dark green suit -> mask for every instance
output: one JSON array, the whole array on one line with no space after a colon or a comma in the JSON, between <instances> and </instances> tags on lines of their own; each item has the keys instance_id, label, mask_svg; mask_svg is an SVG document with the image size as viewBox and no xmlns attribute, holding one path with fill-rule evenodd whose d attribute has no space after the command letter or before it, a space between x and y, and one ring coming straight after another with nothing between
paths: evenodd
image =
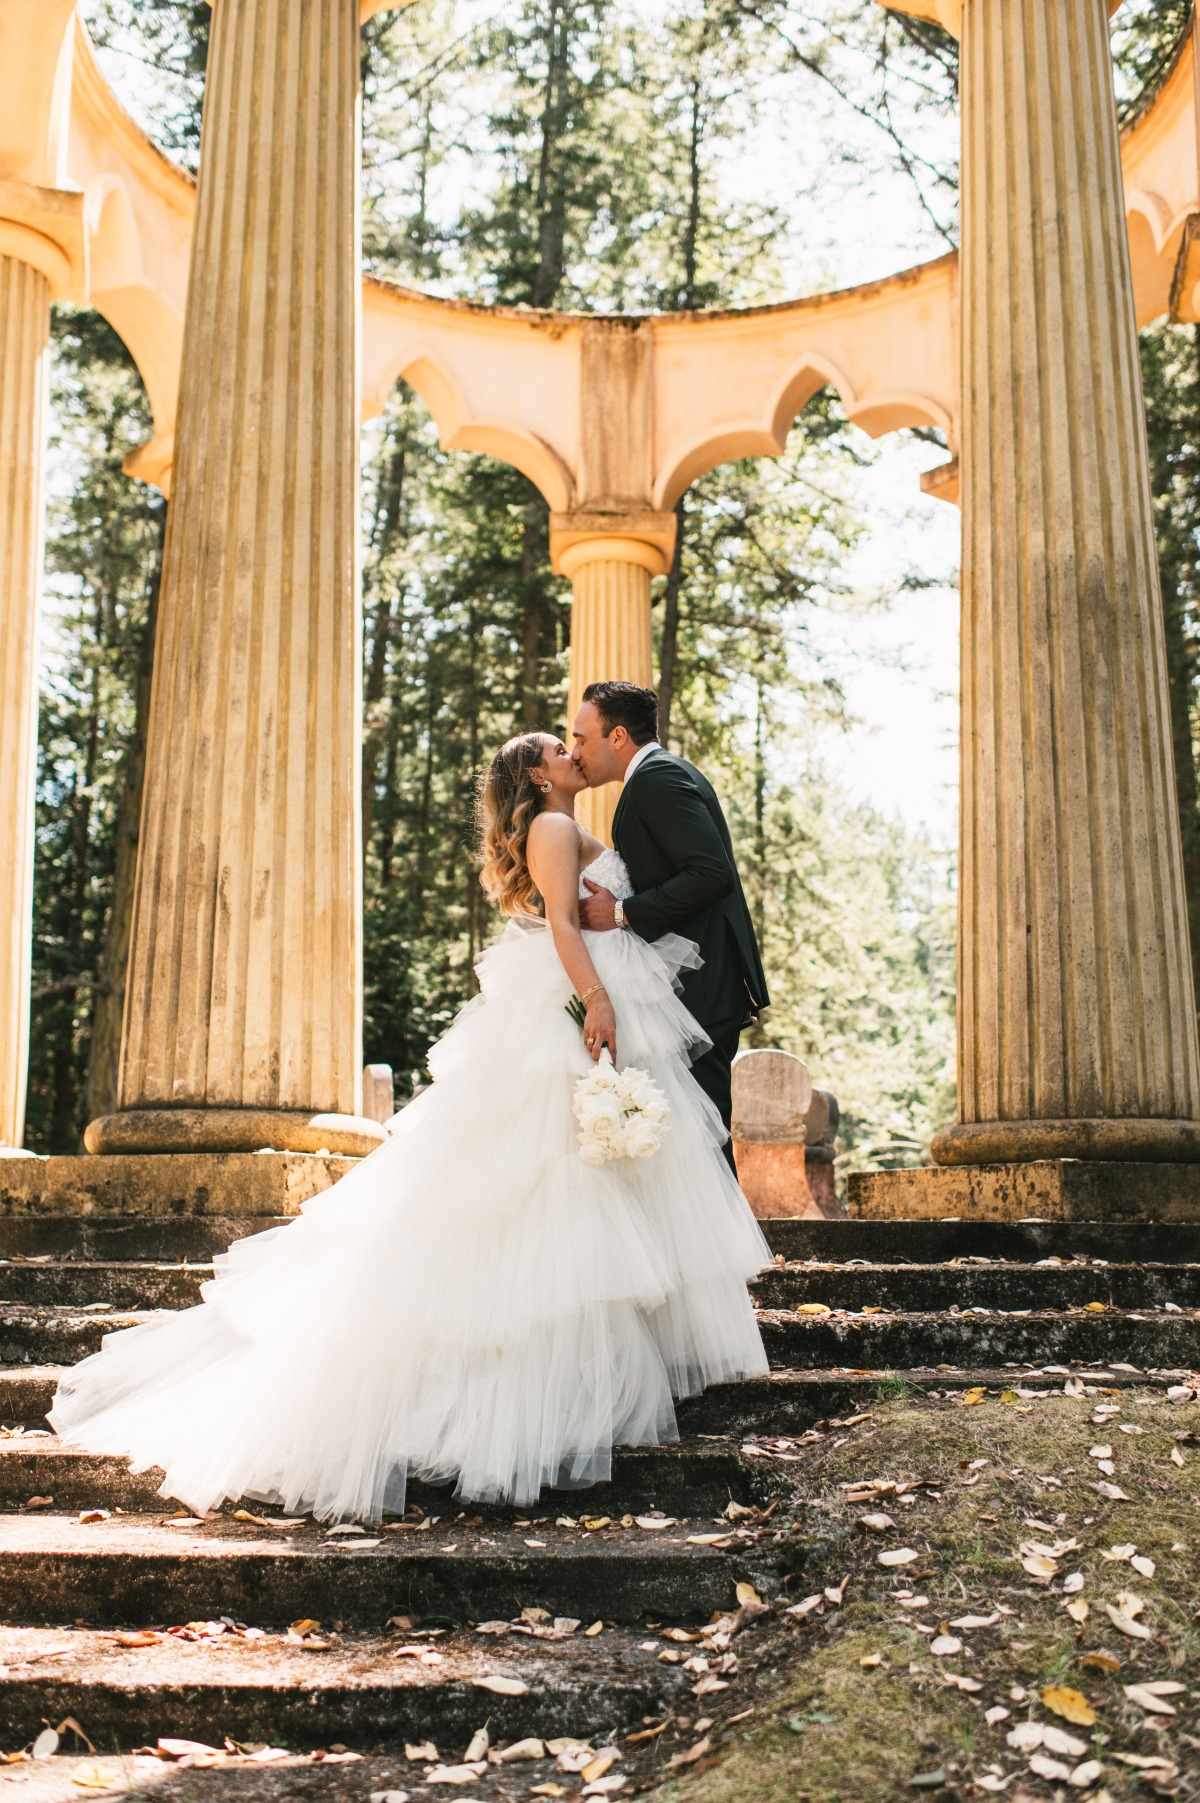
<instances>
[{"instance_id":1,"label":"dark green suit","mask_svg":"<svg viewBox=\"0 0 1200 1803\"><path fill-rule=\"evenodd\" d=\"M730 1068L742 1027L770 1003L756 937L734 858L731 837L717 795L706 777L689 762L657 748L640 764L624 788L613 819L614 846L627 866L634 894L623 906L628 926L649 942L673 932L696 943L704 962L700 970L681 972L682 999L713 1041L713 1050L695 1063L692 1074L716 1104L728 1129L731 1119Z\"/></svg>"}]
</instances>

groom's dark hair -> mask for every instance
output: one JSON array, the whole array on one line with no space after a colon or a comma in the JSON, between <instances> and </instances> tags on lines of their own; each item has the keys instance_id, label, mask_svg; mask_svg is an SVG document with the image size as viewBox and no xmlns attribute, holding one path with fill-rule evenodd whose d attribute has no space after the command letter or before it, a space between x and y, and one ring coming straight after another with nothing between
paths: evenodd
<instances>
[{"instance_id":1,"label":"groom's dark hair","mask_svg":"<svg viewBox=\"0 0 1200 1803\"><path fill-rule=\"evenodd\" d=\"M614 680L593 682L584 689L581 701L596 706L606 738L618 726L624 727L633 743L639 747L656 739L658 735L658 702L654 691L625 681Z\"/></svg>"}]
</instances>

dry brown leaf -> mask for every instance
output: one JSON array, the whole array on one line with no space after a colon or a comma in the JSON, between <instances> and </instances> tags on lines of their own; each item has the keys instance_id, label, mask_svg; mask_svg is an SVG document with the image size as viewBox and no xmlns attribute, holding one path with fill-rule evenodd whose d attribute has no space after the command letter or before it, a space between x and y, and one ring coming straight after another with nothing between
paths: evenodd
<instances>
[{"instance_id":1,"label":"dry brown leaf","mask_svg":"<svg viewBox=\"0 0 1200 1803\"><path fill-rule=\"evenodd\" d=\"M621 1756L620 1752L617 1748L607 1747L599 1750L595 1757L582 1767L580 1774L587 1785L606 1775L610 1768Z\"/></svg>"},{"instance_id":2,"label":"dry brown leaf","mask_svg":"<svg viewBox=\"0 0 1200 1803\"><path fill-rule=\"evenodd\" d=\"M876 1669L884 1663L884 1654L876 1652L860 1658L859 1663L863 1669Z\"/></svg>"},{"instance_id":3,"label":"dry brown leaf","mask_svg":"<svg viewBox=\"0 0 1200 1803\"><path fill-rule=\"evenodd\" d=\"M883 1512L875 1512L858 1517L859 1525L870 1532L880 1533L896 1527L896 1523L891 1516Z\"/></svg>"},{"instance_id":4,"label":"dry brown leaf","mask_svg":"<svg viewBox=\"0 0 1200 1803\"><path fill-rule=\"evenodd\" d=\"M1153 1691L1148 1685L1136 1684L1124 1685L1124 1692L1127 1698L1149 1712L1167 1715L1176 1715L1177 1711L1174 1705Z\"/></svg>"},{"instance_id":5,"label":"dry brown leaf","mask_svg":"<svg viewBox=\"0 0 1200 1803\"><path fill-rule=\"evenodd\" d=\"M519 1696L527 1693L529 1686L522 1680L495 1674L490 1674L470 1680L474 1686L502 1696Z\"/></svg>"},{"instance_id":6,"label":"dry brown leaf","mask_svg":"<svg viewBox=\"0 0 1200 1803\"><path fill-rule=\"evenodd\" d=\"M1088 1788L1097 1782L1103 1775L1104 1767L1100 1760L1093 1758L1082 1763L1071 1771L1069 1781L1073 1788Z\"/></svg>"},{"instance_id":7,"label":"dry brown leaf","mask_svg":"<svg viewBox=\"0 0 1200 1803\"><path fill-rule=\"evenodd\" d=\"M423 1743L405 1743L405 1758L411 1762L438 1762L440 1756L437 1748L434 1743L428 1741Z\"/></svg>"},{"instance_id":8,"label":"dry brown leaf","mask_svg":"<svg viewBox=\"0 0 1200 1803\"><path fill-rule=\"evenodd\" d=\"M1111 1622L1120 1632L1131 1638L1148 1641L1153 1638L1150 1629L1139 1622L1129 1617L1111 1603L1106 1603L1105 1608Z\"/></svg>"},{"instance_id":9,"label":"dry brown leaf","mask_svg":"<svg viewBox=\"0 0 1200 1803\"><path fill-rule=\"evenodd\" d=\"M1120 1660L1108 1653L1098 1651L1088 1653L1081 1656L1079 1663L1084 1666L1107 1673L1111 1673L1120 1669Z\"/></svg>"},{"instance_id":10,"label":"dry brown leaf","mask_svg":"<svg viewBox=\"0 0 1200 1803\"><path fill-rule=\"evenodd\" d=\"M527 1760L540 1760L546 1757L546 1745L540 1738L530 1737L511 1744L493 1754L494 1762L501 1764ZM476 1754L477 1759L483 1754ZM486 1746L482 1751L486 1753Z\"/></svg>"},{"instance_id":11,"label":"dry brown leaf","mask_svg":"<svg viewBox=\"0 0 1200 1803\"><path fill-rule=\"evenodd\" d=\"M431 1768L423 1780L429 1784L447 1784L455 1786L474 1782L486 1772L487 1766L484 1761L452 1766L438 1765Z\"/></svg>"},{"instance_id":12,"label":"dry brown leaf","mask_svg":"<svg viewBox=\"0 0 1200 1803\"><path fill-rule=\"evenodd\" d=\"M1183 1467L1185 1461L1181 1449L1177 1446L1173 1446L1171 1450L1170 1456L1172 1463L1179 1467Z\"/></svg>"},{"instance_id":13,"label":"dry brown leaf","mask_svg":"<svg viewBox=\"0 0 1200 1803\"><path fill-rule=\"evenodd\" d=\"M738 1582L735 1587L735 1595L739 1606L747 1606L759 1604L763 1601L752 1585L747 1582Z\"/></svg>"},{"instance_id":14,"label":"dry brown leaf","mask_svg":"<svg viewBox=\"0 0 1200 1803\"><path fill-rule=\"evenodd\" d=\"M1121 1487L1107 1481L1101 1480L1093 1486L1098 1492L1110 1500L1127 1502L1131 1500Z\"/></svg>"},{"instance_id":15,"label":"dry brown leaf","mask_svg":"<svg viewBox=\"0 0 1200 1803\"><path fill-rule=\"evenodd\" d=\"M686 1751L672 1756L668 1761L668 1766L674 1768L694 1763L701 1759L711 1748L711 1740L710 1736L705 1736Z\"/></svg>"},{"instance_id":16,"label":"dry brown leaf","mask_svg":"<svg viewBox=\"0 0 1200 1803\"><path fill-rule=\"evenodd\" d=\"M877 1555L877 1562L882 1566L890 1568L905 1566L918 1560L920 1555L916 1550L908 1548L899 1548L882 1552Z\"/></svg>"},{"instance_id":17,"label":"dry brown leaf","mask_svg":"<svg viewBox=\"0 0 1200 1803\"><path fill-rule=\"evenodd\" d=\"M1067 1612L1074 1621L1081 1625L1088 1619L1090 1612L1088 1603L1081 1598L1074 1598L1065 1604Z\"/></svg>"},{"instance_id":18,"label":"dry brown leaf","mask_svg":"<svg viewBox=\"0 0 1200 1803\"><path fill-rule=\"evenodd\" d=\"M1076 1689L1059 1685L1049 1685L1041 1691L1042 1702L1051 1712L1076 1725L1091 1726L1097 1721L1096 1713L1084 1695Z\"/></svg>"},{"instance_id":19,"label":"dry brown leaf","mask_svg":"<svg viewBox=\"0 0 1200 1803\"><path fill-rule=\"evenodd\" d=\"M114 1641L116 1645L126 1648L139 1648L161 1643L162 1636L154 1631L146 1630L137 1631L119 1632L114 1635Z\"/></svg>"},{"instance_id":20,"label":"dry brown leaf","mask_svg":"<svg viewBox=\"0 0 1200 1803\"><path fill-rule=\"evenodd\" d=\"M829 1306L814 1301L796 1306L795 1312L800 1315L815 1316L826 1316L832 1312Z\"/></svg>"},{"instance_id":21,"label":"dry brown leaf","mask_svg":"<svg viewBox=\"0 0 1200 1803\"><path fill-rule=\"evenodd\" d=\"M1029 1763L1030 1770L1038 1775L1051 1780L1069 1781L1071 1768L1059 1761L1040 1753L1030 1754Z\"/></svg>"},{"instance_id":22,"label":"dry brown leaf","mask_svg":"<svg viewBox=\"0 0 1200 1803\"><path fill-rule=\"evenodd\" d=\"M648 1531L659 1531L678 1525L676 1518L665 1516L654 1516L646 1515L635 1517L635 1522L638 1527Z\"/></svg>"},{"instance_id":23,"label":"dry brown leaf","mask_svg":"<svg viewBox=\"0 0 1200 1803\"><path fill-rule=\"evenodd\" d=\"M950 1635L942 1634L933 1638L930 1643L929 1650L935 1657L949 1657L961 1652L963 1643L959 1638Z\"/></svg>"},{"instance_id":24,"label":"dry brown leaf","mask_svg":"<svg viewBox=\"0 0 1200 1803\"><path fill-rule=\"evenodd\" d=\"M602 1620L593 1623L584 1631L585 1637L597 1637L603 1630L604 1625Z\"/></svg>"}]
</instances>

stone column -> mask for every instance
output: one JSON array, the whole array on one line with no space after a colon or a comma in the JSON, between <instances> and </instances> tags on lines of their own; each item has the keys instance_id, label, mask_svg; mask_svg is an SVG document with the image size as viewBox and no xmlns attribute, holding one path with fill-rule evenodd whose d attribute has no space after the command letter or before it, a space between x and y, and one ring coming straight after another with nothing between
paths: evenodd
<instances>
[{"instance_id":1,"label":"stone column","mask_svg":"<svg viewBox=\"0 0 1200 1803\"><path fill-rule=\"evenodd\" d=\"M551 520L551 546L555 569L571 578L573 589L569 686L566 728L568 735L585 686L595 680L625 680L652 687L651 578L668 570L673 544L674 515L637 515L624 519L618 514L606 530L597 523L554 514ZM611 823L619 793L615 784L604 789L584 792L577 803L577 819L597 837L611 844Z\"/></svg>"},{"instance_id":2,"label":"stone column","mask_svg":"<svg viewBox=\"0 0 1200 1803\"><path fill-rule=\"evenodd\" d=\"M360 599L358 557L359 310L358 155L359 0L215 0L199 189L157 644L117 1113L91 1124L86 1143L92 1152L277 1149L363 1153L383 1138L383 1128L361 1117L361 868L359 834Z\"/></svg>"},{"instance_id":3,"label":"stone column","mask_svg":"<svg viewBox=\"0 0 1200 1803\"><path fill-rule=\"evenodd\" d=\"M932 1156L943 1165L1056 1158L1175 1160L1200 1158L1200 1067L1174 784L1160 600L1105 0L962 0L962 447L964 524L958 1057L960 1125L936 1136Z\"/></svg>"},{"instance_id":4,"label":"stone column","mask_svg":"<svg viewBox=\"0 0 1200 1803\"><path fill-rule=\"evenodd\" d=\"M23 1142L28 1047L34 845L34 795L37 706L38 624L43 538L43 445L48 363L50 289L46 274L16 257L0 253L0 646L0 907L0 1148L18 1148Z\"/></svg>"}]
</instances>

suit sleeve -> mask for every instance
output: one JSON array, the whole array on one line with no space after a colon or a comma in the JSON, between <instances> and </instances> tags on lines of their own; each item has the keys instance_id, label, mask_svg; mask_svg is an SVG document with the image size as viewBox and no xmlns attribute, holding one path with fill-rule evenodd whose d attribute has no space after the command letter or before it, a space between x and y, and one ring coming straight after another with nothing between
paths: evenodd
<instances>
[{"instance_id":1,"label":"suit sleeve","mask_svg":"<svg viewBox=\"0 0 1200 1803\"><path fill-rule=\"evenodd\" d=\"M638 817L641 826L676 870L662 884L637 894L623 904L628 924L643 938L651 941L674 929L734 890L736 877L727 852L700 791L684 772L648 768L639 776ZM663 805L653 806L656 795Z\"/></svg>"}]
</instances>

